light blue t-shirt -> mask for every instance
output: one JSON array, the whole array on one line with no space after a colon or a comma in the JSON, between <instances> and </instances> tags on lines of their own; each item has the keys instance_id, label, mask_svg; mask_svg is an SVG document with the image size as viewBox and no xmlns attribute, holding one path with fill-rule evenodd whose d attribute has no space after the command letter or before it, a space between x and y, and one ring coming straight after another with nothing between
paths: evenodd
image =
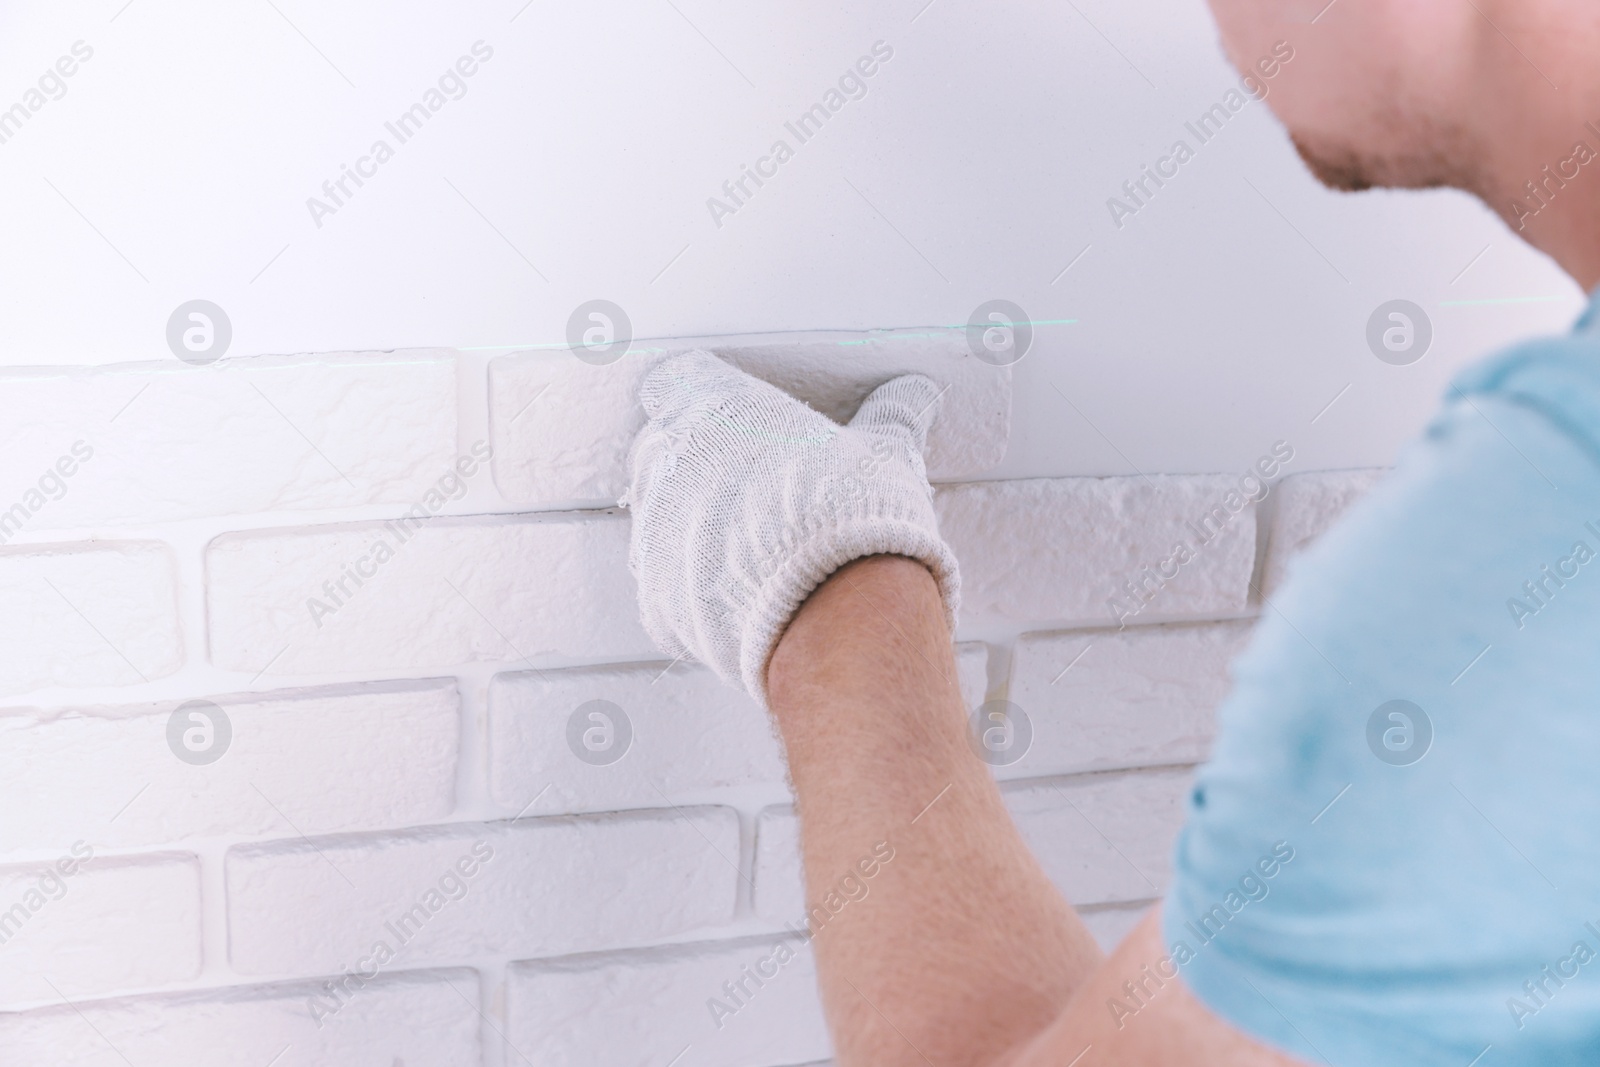
<instances>
[{"instance_id":1,"label":"light blue t-shirt","mask_svg":"<svg viewBox=\"0 0 1600 1067\"><path fill-rule=\"evenodd\" d=\"M1235 689L1219 711L1220 731L1212 758L1197 774L1164 908L1164 938L1182 979L1210 1009L1245 1032L1314 1064L1557 1067L1600 1064L1600 295L1599 291L1572 336L1525 344L1458 377L1426 435L1405 450L1393 471L1292 566L1286 586L1265 605L1252 645L1234 666ZM1111 1012L1133 1026L1141 1004L1127 998Z\"/></svg>"}]
</instances>

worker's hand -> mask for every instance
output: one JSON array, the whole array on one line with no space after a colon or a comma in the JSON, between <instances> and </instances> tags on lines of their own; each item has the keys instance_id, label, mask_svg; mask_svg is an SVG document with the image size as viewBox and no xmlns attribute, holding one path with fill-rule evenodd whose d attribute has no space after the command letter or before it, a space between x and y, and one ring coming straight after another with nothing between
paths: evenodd
<instances>
[{"instance_id":1,"label":"worker's hand","mask_svg":"<svg viewBox=\"0 0 1600 1067\"><path fill-rule=\"evenodd\" d=\"M922 375L905 375L877 387L847 426L841 426L792 397L698 349L667 358L645 377L640 396L648 419L632 450L632 484L625 501L634 511L630 566L638 582L643 625L656 644L671 656L693 656L766 705L765 674L768 660L791 617L814 588L852 558L894 553L921 560L936 577L952 627L959 586L955 557L939 535L921 450L941 396L936 384Z\"/></svg>"}]
</instances>

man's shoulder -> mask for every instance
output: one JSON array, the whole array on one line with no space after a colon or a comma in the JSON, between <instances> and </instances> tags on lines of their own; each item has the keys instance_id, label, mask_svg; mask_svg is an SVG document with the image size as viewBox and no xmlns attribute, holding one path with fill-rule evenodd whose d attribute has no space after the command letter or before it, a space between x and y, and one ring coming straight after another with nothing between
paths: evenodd
<instances>
[{"instance_id":1,"label":"man's shoulder","mask_svg":"<svg viewBox=\"0 0 1600 1067\"><path fill-rule=\"evenodd\" d=\"M1163 910L1166 940L1205 941L1184 975L1201 1003L1243 1030L1311 1057L1302 1039L1351 1063L1422 1062L1394 1047L1397 1033L1428 1050L1500 1047L1512 1025L1505 998L1542 964L1546 948L1590 936L1570 922L1557 885L1576 899L1600 893L1592 857L1600 847L1600 783L1592 766L1600 731L1592 700L1600 683L1600 342L1578 337L1520 345L1459 376L1429 432L1404 450L1393 470L1292 565L1281 593L1270 593L1249 651L1234 665L1235 688L1221 708L1212 760L1198 771ZM1241 880L1279 840L1294 848L1294 860L1259 902ZM1538 1046L1524 1062L1546 1062L1563 1040L1552 1026ZM1591 1034L1600 1004L1567 997Z\"/></svg>"},{"instance_id":2,"label":"man's shoulder","mask_svg":"<svg viewBox=\"0 0 1600 1067\"><path fill-rule=\"evenodd\" d=\"M1457 374L1445 392L1446 406L1439 419L1448 417L1453 403L1474 404L1480 397L1532 410L1600 458L1600 325L1587 325L1566 335L1536 338L1521 342Z\"/></svg>"}]
</instances>

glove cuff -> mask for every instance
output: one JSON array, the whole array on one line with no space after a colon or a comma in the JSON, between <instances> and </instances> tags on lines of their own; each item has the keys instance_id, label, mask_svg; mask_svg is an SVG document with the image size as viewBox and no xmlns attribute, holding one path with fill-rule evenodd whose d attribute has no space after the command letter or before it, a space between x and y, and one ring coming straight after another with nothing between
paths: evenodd
<instances>
[{"instance_id":1,"label":"glove cuff","mask_svg":"<svg viewBox=\"0 0 1600 1067\"><path fill-rule=\"evenodd\" d=\"M766 672L770 659L790 621L810 594L840 568L856 559L879 554L902 555L927 565L939 587L947 624L954 633L960 593L957 560L945 541L923 523L903 518L857 518L817 533L795 549L763 585L744 617L740 643L740 674L745 690L767 711Z\"/></svg>"}]
</instances>

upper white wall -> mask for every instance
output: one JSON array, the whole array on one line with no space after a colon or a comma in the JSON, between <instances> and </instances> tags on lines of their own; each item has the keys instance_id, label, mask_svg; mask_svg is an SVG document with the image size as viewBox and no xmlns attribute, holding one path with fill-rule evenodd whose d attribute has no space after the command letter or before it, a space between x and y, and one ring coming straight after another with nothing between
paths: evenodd
<instances>
[{"instance_id":1,"label":"upper white wall","mask_svg":"<svg viewBox=\"0 0 1600 1067\"><path fill-rule=\"evenodd\" d=\"M1565 326L1582 302L1576 286L1458 193L1332 195L1309 179L1265 105L1252 101L1204 146L1183 127L1236 85L1200 0L1075 0L1075 4L902 0L890 5L750 5L717 0L507 0L439 5L105 1L9 8L0 17L0 109L14 103L79 39L94 56L0 148L0 194L9 208L0 271L0 358L7 366L166 359L165 322L180 302L203 297L225 307L235 329L230 354L430 346L501 350L562 342L574 307L599 296L624 306L639 337L962 324L981 301L1003 296L1046 324L1018 371L1013 451L999 475L1242 469L1281 437L1297 448L1291 470L1384 463L1423 424L1453 370L1512 338ZM1400 296L1422 305L1435 325L1432 351L1412 367L1387 366L1367 351L1364 325L1376 305ZM801 145L785 128L880 40L894 53L813 139ZM494 53L407 144L384 129L481 39ZM1147 205L1117 228L1105 202L1180 137L1198 151ZM306 204L381 137L395 155L319 228ZM705 202L783 138L795 152L736 214L716 224Z\"/></svg>"}]
</instances>

